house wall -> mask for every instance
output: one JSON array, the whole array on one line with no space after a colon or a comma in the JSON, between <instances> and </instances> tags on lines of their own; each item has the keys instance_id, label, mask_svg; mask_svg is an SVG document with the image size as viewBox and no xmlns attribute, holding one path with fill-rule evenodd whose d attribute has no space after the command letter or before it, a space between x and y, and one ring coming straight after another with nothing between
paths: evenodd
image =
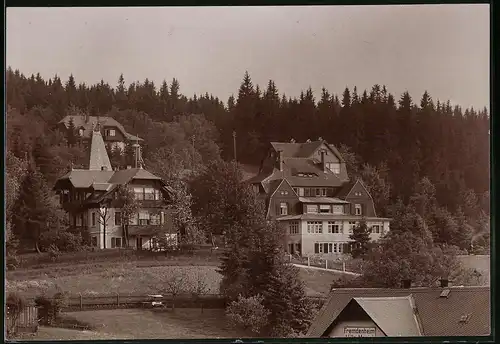
<instances>
[{"instance_id":1,"label":"house wall","mask_svg":"<svg viewBox=\"0 0 500 344\"><path fill-rule=\"evenodd\" d=\"M106 142L113 142L118 141L125 142L126 140L125 136L122 133L117 126L105 126L101 128L101 131L103 138ZM115 131L115 136L109 136L105 135L106 130L110 130L108 129L114 129Z\"/></svg>"},{"instance_id":2,"label":"house wall","mask_svg":"<svg viewBox=\"0 0 500 344\"><path fill-rule=\"evenodd\" d=\"M299 200L292 188L288 183L282 182L274 194L270 201L270 210L269 215L273 218L280 217L280 203L284 202L288 204L288 215L294 215L299 213L298 209L299 205Z\"/></svg>"},{"instance_id":3,"label":"house wall","mask_svg":"<svg viewBox=\"0 0 500 344\"><path fill-rule=\"evenodd\" d=\"M350 230L349 220L326 219L321 221L323 225L323 233L307 233L307 220L295 220L299 222L299 234L290 234L290 224L293 220L282 222L285 227L287 250L290 243L301 243L301 255L306 256L318 256L336 258L342 256L342 253L322 253L318 254L314 252L315 243L347 243L352 241L349 237L352 233ZM371 233L370 236L372 241L378 241L389 229L389 221L382 221L372 220L367 222L367 226L380 225L383 229L383 233ZM328 221L334 221L341 224L341 233L328 233ZM359 224L358 220L355 224Z\"/></svg>"},{"instance_id":4,"label":"house wall","mask_svg":"<svg viewBox=\"0 0 500 344\"><path fill-rule=\"evenodd\" d=\"M346 320L344 321L339 321L331 330L328 334L328 337L346 337L345 330L346 327L363 328L375 328L375 337L385 337L385 335L375 323L371 320Z\"/></svg>"},{"instance_id":5,"label":"house wall","mask_svg":"<svg viewBox=\"0 0 500 344\"><path fill-rule=\"evenodd\" d=\"M348 195L345 200L351 203L350 210L350 214L355 215L355 204L361 204L362 208L363 214L368 217L375 217L376 213L373 201L371 197L367 192L363 186L358 181L353 187L353 188ZM356 196L357 191L362 194L360 196Z\"/></svg>"}]
</instances>

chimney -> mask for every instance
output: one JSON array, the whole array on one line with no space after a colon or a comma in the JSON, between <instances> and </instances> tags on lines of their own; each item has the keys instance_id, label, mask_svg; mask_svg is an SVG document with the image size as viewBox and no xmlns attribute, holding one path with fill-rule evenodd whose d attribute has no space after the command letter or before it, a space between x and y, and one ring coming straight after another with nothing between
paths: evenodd
<instances>
[{"instance_id":1,"label":"chimney","mask_svg":"<svg viewBox=\"0 0 500 344\"><path fill-rule=\"evenodd\" d=\"M107 171L107 167L106 166L102 166L101 169L101 171Z\"/></svg>"},{"instance_id":2,"label":"chimney","mask_svg":"<svg viewBox=\"0 0 500 344\"><path fill-rule=\"evenodd\" d=\"M282 152L284 152L280 149L276 152L278 153L278 157L279 171L283 171L283 161Z\"/></svg>"},{"instance_id":3,"label":"chimney","mask_svg":"<svg viewBox=\"0 0 500 344\"><path fill-rule=\"evenodd\" d=\"M296 142L294 138L291 138L290 143L295 143Z\"/></svg>"},{"instance_id":4,"label":"chimney","mask_svg":"<svg viewBox=\"0 0 500 344\"><path fill-rule=\"evenodd\" d=\"M449 282L447 278L443 278L440 280L440 284L441 288L447 288L449 283Z\"/></svg>"},{"instance_id":5,"label":"chimney","mask_svg":"<svg viewBox=\"0 0 500 344\"><path fill-rule=\"evenodd\" d=\"M308 139L307 138L306 143L310 143L311 141L312 140Z\"/></svg>"},{"instance_id":6,"label":"chimney","mask_svg":"<svg viewBox=\"0 0 500 344\"><path fill-rule=\"evenodd\" d=\"M323 170L324 174L325 173L327 172L325 160L325 150L323 149L320 151L321 155L321 163Z\"/></svg>"},{"instance_id":7,"label":"chimney","mask_svg":"<svg viewBox=\"0 0 500 344\"><path fill-rule=\"evenodd\" d=\"M131 165L127 165L127 169L131 169L132 168Z\"/></svg>"},{"instance_id":8,"label":"chimney","mask_svg":"<svg viewBox=\"0 0 500 344\"><path fill-rule=\"evenodd\" d=\"M320 137L319 136L318 141L323 141L323 139L324 138Z\"/></svg>"},{"instance_id":9,"label":"chimney","mask_svg":"<svg viewBox=\"0 0 500 344\"><path fill-rule=\"evenodd\" d=\"M411 288L411 279L403 279L402 282L402 288L407 289Z\"/></svg>"}]
</instances>

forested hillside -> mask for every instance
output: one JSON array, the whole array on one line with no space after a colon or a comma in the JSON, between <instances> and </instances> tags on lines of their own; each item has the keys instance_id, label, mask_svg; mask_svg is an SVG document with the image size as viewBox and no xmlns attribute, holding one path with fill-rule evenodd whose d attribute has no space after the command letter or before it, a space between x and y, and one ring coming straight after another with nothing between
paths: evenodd
<instances>
[{"instance_id":1,"label":"forested hillside","mask_svg":"<svg viewBox=\"0 0 500 344\"><path fill-rule=\"evenodd\" d=\"M426 91L422 96L405 93L397 100L384 86L374 85L371 90L346 89L338 96L325 89L315 96L310 88L303 91L297 99L279 93L279 87L271 80L265 85L254 85L249 75L245 74L240 88L226 102L210 94L188 96L182 95L179 81L175 79L157 86L149 80L126 83L124 74L118 77L116 86L103 81L94 85L79 83L71 75L67 81L55 76L46 81L39 75L26 76L9 68L6 75L7 85L7 210L17 198L25 169L18 167L28 160L37 167L49 186L66 170L71 162L77 165L85 163L85 152L77 147L67 147L65 138L53 128L66 115L88 112L92 115L111 116L123 124L127 131L144 139L144 157L148 168L175 177L182 171L200 169L214 159L222 158L228 160L233 159L233 130L236 134L238 162L257 166L265 154L269 141L315 140L320 137L339 147L345 158L352 176L362 178L370 189L380 214L390 216L400 199L405 205L420 194L432 208L425 216L428 221L441 229L442 242L447 242L466 225L474 237L489 232L489 116L486 109L463 109L445 100L433 100ZM115 165L126 164L119 155L110 152Z\"/></svg>"}]
</instances>

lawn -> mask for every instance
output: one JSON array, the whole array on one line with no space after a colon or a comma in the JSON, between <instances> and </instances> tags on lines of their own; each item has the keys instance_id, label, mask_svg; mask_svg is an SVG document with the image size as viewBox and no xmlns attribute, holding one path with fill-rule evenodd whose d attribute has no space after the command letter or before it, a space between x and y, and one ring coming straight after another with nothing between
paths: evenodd
<instances>
[{"instance_id":1,"label":"lawn","mask_svg":"<svg viewBox=\"0 0 500 344\"><path fill-rule=\"evenodd\" d=\"M336 272L331 271L319 270L304 268L299 268L299 275L301 279L305 282L306 290L307 295L312 296L327 296L330 291L330 287L333 281L339 278L345 278L349 279L353 278L352 276Z\"/></svg>"},{"instance_id":2,"label":"lawn","mask_svg":"<svg viewBox=\"0 0 500 344\"><path fill-rule=\"evenodd\" d=\"M66 313L65 315L83 322L91 324L95 328L91 331L84 331L50 328L42 327L36 335L30 339L39 340L102 339L171 339L232 338L245 337L242 333L230 327L225 317L223 310L204 310L203 315L199 309L176 309L175 312L168 310L109 310L89 311Z\"/></svg>"}]
</instances>

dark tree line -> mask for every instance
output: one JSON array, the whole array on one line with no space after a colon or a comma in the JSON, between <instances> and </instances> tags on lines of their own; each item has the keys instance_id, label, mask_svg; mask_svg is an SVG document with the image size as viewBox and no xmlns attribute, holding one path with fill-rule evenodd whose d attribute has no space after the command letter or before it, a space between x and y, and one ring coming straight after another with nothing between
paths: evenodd
<instances>
[{"instance_id":1,"label":"dark tree line","mask_svg":"<svg viewBox=\"0 0 500 344\"><path fill-rule=\"evenodd\" d=\"M73 76L63 82L57 75L47 81L38 74L27 77L9 68L7 72L7 148L14 157L24 159L27 154L33 157L38 168L50 184L67 167L69 160L78 164L85 160L85 153L76 147L67 147L62 143L73 140L54 130L53 126L66 115L87 112L93 115L109 115L118 120L130 133L144 138L144 160L157 161L162 156L184 161L177 167L194 169L220 157L229 160L233 158L233 130L237 135L237 157L240 162L255 165L259 164L270 141L289 141L293 138L298 142L322 138L340 148L346 160L352 177L361 177L371 190L380 215L390 215L392 205L399 200L408 205L420 182L426 177L434 189L435 205L443 211L435 215L444 218L450 212L460 224L460 214L476 223L480 212L489 213L489 116L486 109L463 109L446 101L433 100L427 91L416 101L406 91L398 100L384 86L374 85L371 90L345 89L340 97L324 89L316 96L310 88L302 92L298 98L292 98L280 93L276 84L271 79L263 89L253 83L247 72L237 93L224 102L210 94L196 95L189 98L181 94L179 81L175 78L158 86L148 79L126 84L124 75L120 75L114 87L103 81L95 85L77 84ZM117 152L109 152L116 164L124 163ZM185 114L198 114L188 118Z\"/></svg>"}]
</instances>

